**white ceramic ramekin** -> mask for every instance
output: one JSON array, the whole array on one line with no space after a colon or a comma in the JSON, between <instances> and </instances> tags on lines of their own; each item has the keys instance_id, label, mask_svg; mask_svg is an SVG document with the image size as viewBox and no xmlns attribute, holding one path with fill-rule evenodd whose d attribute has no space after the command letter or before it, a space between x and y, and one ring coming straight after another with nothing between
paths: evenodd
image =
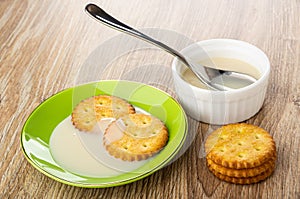
<instances>
[{"instance_id":1,"label":"white ceramic ramekin","mask_svg":"<svg viewBox=\"0 0 300 199\"><path fill-rule=\"evenodd\" d=\"M195 61L200 61L204 59L215 57L234 58L245 62L257 68L260 72L261 76L256 82L248 86L238 89L227 91L215 91L203 89L194 86L183 80L181 76L186 68L176 57L172 63L172 70L175 88L175 90L183 107L188 115L197 120L207 123L220 125L239 122L243 121L250 118L258 112L262 106L264 101L267 87L270 70L270 65L269 60L265 53L256 47L248 43L242 41L229 39L212 39L210 40L200 41L182 50L181 53L194 60Z\"/></svg>"}]
</instances>

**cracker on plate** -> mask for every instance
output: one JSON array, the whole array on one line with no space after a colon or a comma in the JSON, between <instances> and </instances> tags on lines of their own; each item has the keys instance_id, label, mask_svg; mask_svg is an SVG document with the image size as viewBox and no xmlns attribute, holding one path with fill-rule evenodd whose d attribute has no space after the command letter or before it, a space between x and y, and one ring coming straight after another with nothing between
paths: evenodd
<instances>
[{"instance_id":1,"label":"cracker on plate","mask_svg":"<svg viewBox=\"0 0 300 199\"><path fill-rule=\"evenodd\" d=\"M122 116L122 115L135 113L134 107L126 101L120 98L114 96L102 95L97 95L99 96L94 96L81 101L74 109L72 113L72 122L75 127L81 131L90 132L93 130L97 122L104 118L118 118Z\"/></svg>"},{"instance_id":2,"label":"cracker on plate","mask_svg":"<svg viewBox=\"0 0 300 199\"><path fill-rule=\"evenodd\" d=\"M106 130L103 137L103 142L106 149L111 155L117 158L127 161L137 161L146 159L160 151L167 143L168 139L168 131L165 125L157 118L153 116L139 113L140 114L131 114L120 117L119 119L111 123Z\"/></svg>"}]
</instances>

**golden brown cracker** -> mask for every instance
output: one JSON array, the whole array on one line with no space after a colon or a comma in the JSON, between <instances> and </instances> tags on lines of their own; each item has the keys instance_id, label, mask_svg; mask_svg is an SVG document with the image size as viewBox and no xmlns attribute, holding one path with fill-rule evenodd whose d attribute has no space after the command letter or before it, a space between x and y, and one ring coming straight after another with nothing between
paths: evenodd
<instances>
[{"instance_id":1,"label":"golden brown cracker","mask_svg":"<svg viewBox=\"0 0 300 199\"><path fill-rule=\"evenodd\" d=\"M72 113L72 122L74 126L78 129L82 131L89 132L93 130L97 122L104 118L118 118L123 115L128 114L135 113L134 107L126 101L120 98L114 96L102 95L97 95L99 96L94 96L87 99L81 101L74 109Z\"/></svg>"},{"instance_id":2,"label":"golden brown cracker","mask_svg":"<svg viewBox=\"0 0 300 199\"><path fill-rule=\"evenodd\" d=\"M227 176L220 173L216 171L209 167L209 169L215 176L221 180L232 183L237 184L250 184L259 182L266 179L267 178L273 173L274 169L275 168L271 168L260 174L256 176L243 178L243 177L240 178Z\"/></svg>"},{"instance_id":3,"label":"golden brown cracker","mask_svg":"<svg viewBox=\"0 0 300 199\"><path fill-rule=\"evenodd\" d=\"M209 135L206 141L205 146L205 150L208 158L214 162L224 167L236 169L240 169L251 168L261 165L276 155L276 149L274 140L268 132L261 128L250 124L241 123L239 124L232 124L224 126L218 129Z\"/></svg>"},{"instance_id":4,"label":"golden brown cracker","mask_svg":"<svg viewBox=\"0 0 300 199\"><path fill-rule=\"evenodd\" d=\"M207 165L211 171L212 170L213 170L223 175L231 177L242 178L240 177L246 178L253 177L261 174L265 172L270 169L273 169L275 166L275 158L272 158L268 161L263 164L256 167L251 168L247 169L233 169L224 167L215 163L211 160L208 157L207 159Z\"/></svg>"},{"instance_id":5,"label":"golden brown cracker","mask_svg":"<svg viewBox=\"0 0 300 199\"><path fill-rule=\"evenodd\" d=\"M103 142L106 149L111 155L117 158L122 159L128 161L141 160L146 159L160 151L166 144L168 140L168 132L166 126L158 119L153 116L139 113L141 114L132 114L121 117L117 120L111 123L104 133Z\"/></svg>"}]
</instances>

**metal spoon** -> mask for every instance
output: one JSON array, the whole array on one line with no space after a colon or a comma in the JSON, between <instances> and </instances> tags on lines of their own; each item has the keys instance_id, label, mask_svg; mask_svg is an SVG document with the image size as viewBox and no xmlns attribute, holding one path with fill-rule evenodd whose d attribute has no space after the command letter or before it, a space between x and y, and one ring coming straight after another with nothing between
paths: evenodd
<instances>
[{"instance_id":1,"label":"metal spoon","mask_svg":"<svg viewBox=\"0 0 300 199\"><path fill-rule=\"evenodd\" d=\"M223 91L227 90L231 90L234 88L227 87L222 84L222 78L226 79L230 81L230 78L234 82L240 82L243 86L249 85L255 82L257 79L249 75L233 71L221 70L208 67L202 65L194 62L177 51L162 43L127 25L119 21L107 13L101 8L94 4L89 4L84 8L90 15L104 24L110 27L136 37L143 40L155 45L160 48L175 56L188 67L190 68L193 73L197 76L200 81L208 87L213 90L219 90Z\"/></svg>"}]
</instances>

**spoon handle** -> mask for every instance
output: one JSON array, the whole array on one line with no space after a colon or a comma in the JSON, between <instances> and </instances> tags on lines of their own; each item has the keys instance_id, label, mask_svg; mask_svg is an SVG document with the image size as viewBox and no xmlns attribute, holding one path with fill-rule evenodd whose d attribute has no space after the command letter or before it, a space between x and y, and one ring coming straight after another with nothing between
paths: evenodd
<instances>
[{"instance_id":1,"label":"spoon handle","mask_svg":"<svg viewBox=\"0 0 300 199\"><path fill-rule=\"evenodd\" d=\"M92 4L88 4L85 9L92 16L97 19L104 24L110 27L118 30L131 35L137 37L154 45L168 52L182 60L184 64L188 65L188 63L186 59L179 52L174 49L173 49L161 42L154 39L123 23L113 17L107 13L102 9L96 5Z\"/></svg>"},{"instance_id":2,"label":"spoon handle","mask_svg":"<svg viewBox=\"0 0 300 199\"><path fill-rule=\"evenodd\" d=\"M96 5L94 4L88 4L85 9L89 14L104 24L110 27L136 37L152 44L166 51L175 56L181 60L181 62L191 69L196 75L200 81L210 88L214 90L224 90L224 88L214 84L210 82L206 72L204 71L208 69L201 65L201 66L197 65L197 67L188 60L180 53L174 49L161 42L154 39L123 23L119 21L107 13L102 9Z\"/></svg>"}]
</instances>

